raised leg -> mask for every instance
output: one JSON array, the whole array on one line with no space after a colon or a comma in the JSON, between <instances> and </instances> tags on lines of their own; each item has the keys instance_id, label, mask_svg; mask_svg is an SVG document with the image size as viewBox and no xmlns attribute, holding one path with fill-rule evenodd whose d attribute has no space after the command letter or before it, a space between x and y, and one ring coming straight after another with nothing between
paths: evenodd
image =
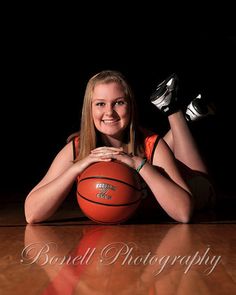
<instances>
[{"instance_id":1,"label":"raised leg","mask_svg":"<svg viewBox=\"0 0 236 295\"><path fill-rule=\"evenodd\" d=\"M170 126L170 130L168 132L164 137L164 139L167 143L173 152L177 160L178 160L191 169L200 172L207 173L207 169L205 164L201 156L194 138L192 135L182 111L177 112L172 114L168 117Z\"/></svg>"}]
</instances>

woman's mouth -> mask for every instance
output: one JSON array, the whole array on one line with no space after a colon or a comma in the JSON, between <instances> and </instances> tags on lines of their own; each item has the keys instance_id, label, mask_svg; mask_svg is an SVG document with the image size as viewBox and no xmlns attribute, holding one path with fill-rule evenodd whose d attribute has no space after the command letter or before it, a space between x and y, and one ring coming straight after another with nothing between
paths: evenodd
<instances>
[{"instance_id":1,"label":"woman's mouth","mask_svg":"<svg viewBox=\"0 0 236 295\"><path fill-rule=\"evenodd\" d=\"M106 119L101 121L106 125L110 125L114 124L120 120L118 119Z\"/></svg>"}]
</instances>

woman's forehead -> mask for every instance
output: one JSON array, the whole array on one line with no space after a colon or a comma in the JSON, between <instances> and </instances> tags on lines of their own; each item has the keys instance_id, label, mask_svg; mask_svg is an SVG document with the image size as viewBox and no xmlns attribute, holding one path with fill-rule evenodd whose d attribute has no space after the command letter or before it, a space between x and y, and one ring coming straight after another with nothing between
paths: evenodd
<instances>
[{"instance_id":1,"label":"woman's forehead","mask_svg":"<svg viewBox=\"0 0 236 295\"><path fill-rule=\"evenodd\" d=\"M96 85L95 85L92 96L93 99L111 99L124 98L125 94L123 87L118 83L114 82L110 82L112 83L100 83Z\"/></svg>"}]
</instances>

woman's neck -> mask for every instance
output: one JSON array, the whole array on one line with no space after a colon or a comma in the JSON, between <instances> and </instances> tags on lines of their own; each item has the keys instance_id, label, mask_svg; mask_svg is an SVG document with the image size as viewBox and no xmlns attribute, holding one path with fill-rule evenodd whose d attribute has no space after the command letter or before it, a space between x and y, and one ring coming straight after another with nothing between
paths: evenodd
<instances>
[{"instance_id":1,"label":"woman's neck","mask_svg":"<svg viewBox=\"0 0 236 295\"><path fill-rule=\"evenodd\" d=\"M119 139L112 137L106 136L102 136L102 140L105 146L110 146L120 148L118 147L123 147L124 149L125 152L127 148L127 144L126 144Z\"/></svg>"}]
</instances>

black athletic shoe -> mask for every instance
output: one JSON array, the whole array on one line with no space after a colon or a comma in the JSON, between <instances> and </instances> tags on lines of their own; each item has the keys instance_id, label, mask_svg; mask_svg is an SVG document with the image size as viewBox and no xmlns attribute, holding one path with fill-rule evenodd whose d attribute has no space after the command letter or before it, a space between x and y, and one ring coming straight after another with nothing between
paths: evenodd
<instances>
[{"instance_id":1,"label":"black athletic shoe","mask_svg":"<svg viewBox=\"0 0 236 295\"><path fill-rule=\"evenodd\" d=\"M209 116L207 115L211 115L215 114L215 109L210 105L205 102L202 98L201 94L199 94L196 98L191 101L187 107L185 114L185 119L186 117L187 121L196 121L203 118Z\"/></svg>"},{"instance_id":2,"label":"black athletic shoe","mask_svg":"<svg viewBox=\"0 0 236 295\"><path fill-rule=\"evenodd\" d=\"M151 102L160 110L167 115L169 115L175 112L179 109L179 106L177 100L178 76L174 73L173 74L159 84L158 85L156 89L152 94L150 98Z\"/></svg>"}]
</instances>

